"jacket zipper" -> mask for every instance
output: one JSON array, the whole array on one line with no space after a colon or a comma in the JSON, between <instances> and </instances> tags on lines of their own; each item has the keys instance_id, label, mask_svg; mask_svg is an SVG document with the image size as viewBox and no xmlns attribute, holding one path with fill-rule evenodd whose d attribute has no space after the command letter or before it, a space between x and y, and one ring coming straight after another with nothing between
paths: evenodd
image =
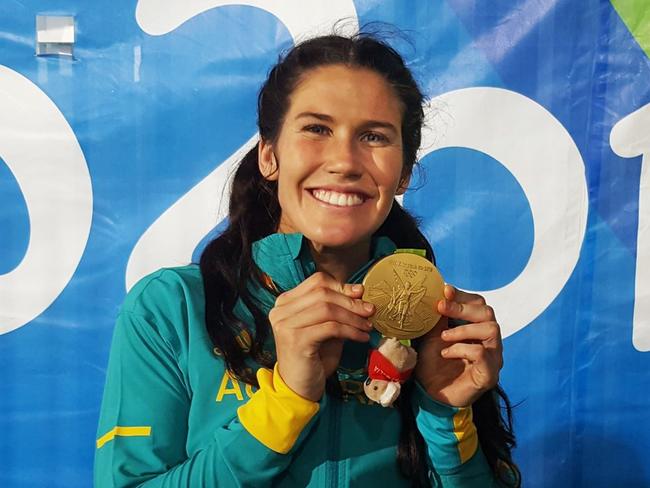
<instances>
[{"instance_id":1,"label":"jacket zipper","mask_svg":"<svg viewBox=\"0 0 650 488\"><path fill-rule=\"evenodd\" d=\"M341 406L339 400L332 398L332 403L330 407L330 429L328 439L328 455L326 481L326 487L338 487L339 467L338 456L339 458L339 441L340 419L340 410Z\"/></svg>"},{"instance_id":2,"label":"jacket zipper","mask_svg":"<svg viewBox=\"0 0 650 488\"><path fill-rule=\"evenodd\" d=\"M342 400L332 398L332 402L330 408L330 428L328 436L328 456L326 466L326 481L325 486L332 488L339 488L340 464L339 458L340 434L340 413ZM382 257L379 257L372 260L359 270L350 278L349 282L354 283L360 283L362 277L368 269L378 261Z\"/></svg>"}]
</instances>

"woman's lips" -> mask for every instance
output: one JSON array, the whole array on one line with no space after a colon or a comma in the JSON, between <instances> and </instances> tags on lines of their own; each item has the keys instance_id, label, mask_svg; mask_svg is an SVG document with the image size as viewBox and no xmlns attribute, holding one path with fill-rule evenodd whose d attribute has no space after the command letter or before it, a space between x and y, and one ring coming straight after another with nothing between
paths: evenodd
<instances>
[{"instance_id":1,"label":"woman's lips","mask_svg":"<svg viewBox=\"0 0 650 488\"><path fill-rule=\"evenodd\" d=\"M349 192L341 192L332 190L320 189L317 188L309 190L316 200L338 207L350 207L362 205L367 197L359 193Z\"/></svg>"}]
</instances>

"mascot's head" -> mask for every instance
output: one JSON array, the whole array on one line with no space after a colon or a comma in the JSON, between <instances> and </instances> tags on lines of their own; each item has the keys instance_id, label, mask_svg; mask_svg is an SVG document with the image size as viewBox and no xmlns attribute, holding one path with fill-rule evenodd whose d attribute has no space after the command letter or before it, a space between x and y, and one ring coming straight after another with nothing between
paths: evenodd
<instances>
[{"instance_id":1,"label":"mascot's head","mask_svg":"<svg viewBox=\"0 0 650 488\"><path fill-rule=\"evenodd\" d=\"M378 379L374 379L369 377L364 384L364 392L368 398L380 404L384 407L391 406L400 394L401 386L399 382L389 381Z\"/></svg>"}]
</instances>

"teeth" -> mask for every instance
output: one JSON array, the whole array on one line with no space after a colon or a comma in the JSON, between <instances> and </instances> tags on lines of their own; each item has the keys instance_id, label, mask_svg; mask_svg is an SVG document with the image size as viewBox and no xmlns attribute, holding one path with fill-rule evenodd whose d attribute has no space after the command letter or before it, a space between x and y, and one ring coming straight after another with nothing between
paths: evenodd
<instances>
[{"instance_id":1,"label":"teeth","mask_svg":"<svg viewBox=\"0 0 650 488\"><path fill-rule=\"evenodd\" d=\"M359 194L342 193L318 189L313 191L312 193L316 199L332 205L341 206L353 206L363 204L363 199Z\"/></svg>"}]
</instances>

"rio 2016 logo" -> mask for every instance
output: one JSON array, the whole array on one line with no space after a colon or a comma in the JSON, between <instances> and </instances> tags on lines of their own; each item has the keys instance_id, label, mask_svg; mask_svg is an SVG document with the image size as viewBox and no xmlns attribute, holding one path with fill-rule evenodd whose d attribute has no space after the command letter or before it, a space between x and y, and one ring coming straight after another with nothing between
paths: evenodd
<instances>
[{"instance_id":1,"label":"rio 2016 logo","mask_svg":"<svg viewBox=\"0 0 650 488\"><path fill-rule=\"evenodd\" d=\"M550 112L533 100L514 91L486 86L450 91L431 100L427 112L427 131L424 135L422 158L434 151L451 147L469 148L487 154L505 166L519 182L530 204L534 228L534 244L527 264L515 279L498 289L481 291L499 312L504 336L510 335L531 323L556 299L577 265L586 230L589 205L584 161L569 132ZM88 240L92 218L93 192L86 160L74 133L60 110L40 88L13 70L0 66L0 154L18 182L27 206L31 230L27 251L17 267L0 277L0 333L5 333L29 323L53 303L72 279ZM159 216L140 238L131 253L126 270L126 285L128 289L140 278L159 267L187 263L198 243L214 228L215 216L226 216L219 202L227 200L227 180L234 164L258 137L254 134L240 148ZM645 158L650 152L650 141L643 130L650 125L650 105L646 105L618 121L610 135L610 144L615 153L627 159L643 155L640 183L635 288L636 297L650 296L650 179ZM317 32L326 32L338 18L357 19L352 1L311 2L252 0L238 3L264 9L281 20L295 40ZM139 0L135 15L140 28L151 36L164 36L204 11L235 2L196 0L183 2ZM638 351L650 351L650 303L646 300L635 299L632 343ZM178 237L177 229L184 228L183 238Z\"/></svg>"}]
</instances>

